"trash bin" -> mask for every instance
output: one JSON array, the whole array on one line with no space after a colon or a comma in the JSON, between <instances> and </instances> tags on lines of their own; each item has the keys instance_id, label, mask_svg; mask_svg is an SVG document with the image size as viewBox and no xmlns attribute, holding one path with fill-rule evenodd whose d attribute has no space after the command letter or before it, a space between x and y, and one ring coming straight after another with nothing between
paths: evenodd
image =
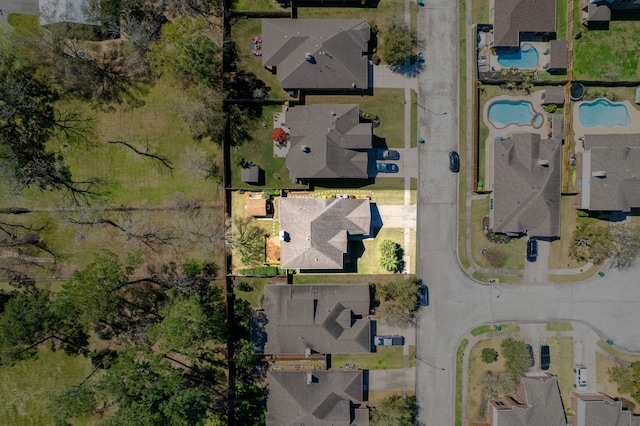
<instances>
[{"instance_id":1,"label":"trash bin","mask_svg":"<svg viewBox=\"0 0 640 426\"><path fill-rule=\"evenodd\" d=\"M501 331L502 328L501 325L496 325L495 328L496 331Z\"/></svg>"},{"instance_id":2,"label":"trash bin","mask_svg":"<svg viewBox=\"0 0 640 426\"><path fill-rule=\"evenodd\" d=\"M598 272L598 274L600 277L604 277L605 275L605 273L603 272Z\"/></svg>"},{"instance_id":3,"label":"trash bin","mask_svg":"<svg viewBox=\"0 0 640 426\"><path fill-rule=\"evenodd\" d=\"M612 345L614 344L614 341L612 340L607 340L607 344L611 346Z\"/></svg>"},{"instance_id":4,"label":"trash bin","mask_svg":"<svg viewBox=\"0 0 640 426\"><path fill-rule=\"evenodd\" d=\"M424 144L425 142L424 138L419 138L418 141L419 143Z\"/></svg>"}]
</instances>

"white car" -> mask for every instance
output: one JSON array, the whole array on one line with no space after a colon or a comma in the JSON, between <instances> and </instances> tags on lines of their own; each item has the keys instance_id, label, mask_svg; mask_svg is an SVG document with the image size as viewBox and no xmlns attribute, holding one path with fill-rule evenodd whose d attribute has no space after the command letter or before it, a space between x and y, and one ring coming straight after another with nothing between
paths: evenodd
<instances>
[{"instance_id":1,"label":"white car","mask_svg":"<svg viewBox=\"0 0 640 426\"><path fill-rule=\"evenodd\" d=\"M582 365L577 365L574 369L575 376L575 380L574 387L577 388L583 388L587 386L587 370L586 366Z\"/></svg>"}]
</instances>

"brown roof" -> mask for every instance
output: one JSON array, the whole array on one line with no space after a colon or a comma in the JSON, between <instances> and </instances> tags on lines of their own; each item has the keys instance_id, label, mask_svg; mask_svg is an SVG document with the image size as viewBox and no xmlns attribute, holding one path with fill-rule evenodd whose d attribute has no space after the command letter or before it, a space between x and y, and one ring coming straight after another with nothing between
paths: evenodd
<instances>
[{"instance_id":1,"label":"brown roof","mask_svg":"<svg viewBox=\"0 0 640 426\"><path fill-rule=\"evenodd\" d=\"M597 211L628 211L632 208L640 207L640 134L614 134L610 135L584 135L584 142L585 150L582 156L582 203L579 208Z\"/></svg>"},{"instance_id":2,"label":"brown roof","mask_svg":"<svg viewBox=\"0 0 640 426\"><path fill-rule=\"evenodd\" d=\"M253 352L263 354L294 354L307 355L311 353L332 354L365 353L371 352L371 320L364 318L370 314L370 296L368 284L340 285L320 284L322 285L270 285L265 287L264 311L254 311L251 325L252 331Z\"/></svg>"},{"instance_id":3,"label":"brown roof","mask_svg":"<svg viewBox=\"0 0 640 426\"><path fill-rule=\"evenodd\" d=\"M286 159L286 164L292 178L353 178L364 179L368 178L369 158L369 151L372 146L372 123L360 123L359 105L323 104L322 105L300 106L289 109L285 114L284 119L289 130L291 146Z\"/></svg>"},{"instance_id":4,"label":"brown roof","mask_svg":"<svg viewBox=\"0 0 640 426\"><path fill-rule=\"evenodd\" d=\"M241 170L241 178L242 182L249 183L259 183L260 171L259 167L254 165L249 167L243 167Z\"/></svg>"},{"instance_id":5,"label":"brown roof","mask_svg":"<svg viewBox=\"0 0 640 426\"><path fill-rule=\"evenodd\" d=\"M530 236L547 237L559 236L560 228L561 162L561 139L541 140L540 135L531 133L516 133L509 139L495 141L494 158L493 207L490 217L493 230L497 232L512 233L521 233L528 230Z\"/></svg>"},{"instance_id":6,"label":"brown roof","mask_svg":"<svg viewBox=\"0 0 640 426\"><path fill-rule=\"evenodd\" d=\"M267 404L266 426L298 426L302 425L313 426L365 426L369 425L368 409L362 405L364 380L362 371L324 371L302 372L278 372L272 371L267 373L267 377L269 393Z\"/></svg>"},{"instance_id":7,"label":"brown roof","mask_svg":"<svg viewBox=\"0 0 640 426\"><path fill-rule=\"evenodd\" d=\"M637 426L640 422L640 417L633 416L631 410L623 410L623 404L619 401L613 399L602 393L592 394L578 394L574 392L572 395L572 404L578 424L584 426L599 426L603 425L614 426Z\"/></svg>"},{"instance_id":8,"label":"brown roof","mask_svg":"<svg viewBox=\"0 0 640 426\"><path fill-rule=\"evenodd\" d=\"M553 70L554 69L566 69L568 64L568 45L567 41L561 40L552 40L550 43L550 63L549 68Z\"/></svg>"},{"instance_id":9,"label":"brown roof","mask_svg":"<svg viewBox=\"0 0 640 426\"><path fill-rule=\"evenodd\" d=\"M519 391L517 395L509 395L499 400L494 400L489 402L493 415L494 425L501 426L566 426L567 422L564 411L556 376L545 373L533 373L519 379ZM504 402L500 406L499 402Z\"/></svg>"},{"instance_id":10,"label":"brown roof","mask_svg":"<svg viewBox=\"0 0 640 426\"><path fill-rule=\"evenodd\" d=\"M285 241L281 241L281 264L282 268L303 269L343 269L344 255L348 250L348 235L366 235L370 234L371 218L370 204L368 199L350 199L332 198L328 199L308 198L281 198L279 204L280 230L286 233Z\"/></svg>"},{"instance_id":11,"label":"brown roof","mask_svg":"<svg viewBox=\"0 0 640 426\"><path fill-rule=\"evenodd\" d=\"M369 85L369 66L367 53L370 34L370 27L365 19L263 19L262 24L262 62L264 66L275 66L278 79L285 90L294 89L367 89Z\"/></svg>"},{"instance_id":12,"label":"brown roof","mask_svg":"<svg viewBox=\"0 0 640 426\"><path fill-rule=\"evenodd\" d=\"M519 41L520 33L525 32L556 32L556 0L495 0L494 15L494 45L498 47L519 46Z\"/></svg>"},{"instance_id":13,"label":"brown roof","mask_svg":"<svg viewBox=\"0 0 640 426\"><path fill-rule=\"evenodd\" d=\"M267 215L267 200L262 197L262 193L245 192L244 196L245 204L244 217L250 217L248 216L258 217L262 217Z\"/></svg>"},{"instance_id":14,"label":"brown roof","mask_svg":"<svg viewBox=\"0 0 640 426\"><path fill-rule=\"evenodd\" d=\"M560 105L564 104L565 97L564 92L564 88L561 86L546 88L545 91L542 103L543 105L552 104Z\"/></svg>"}]
</instances>

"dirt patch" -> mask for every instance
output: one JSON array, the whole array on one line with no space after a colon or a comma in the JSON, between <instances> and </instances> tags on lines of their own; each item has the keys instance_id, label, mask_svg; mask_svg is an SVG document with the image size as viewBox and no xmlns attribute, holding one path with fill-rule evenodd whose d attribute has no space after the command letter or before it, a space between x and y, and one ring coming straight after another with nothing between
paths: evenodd
<instances>
[{"instance_id":1,"label":"dirt patch","mask_svg":"<svg viewBox=\"0 0 640 426\"><path fill-rule=\"evenodd\" d=\"M280 264L280 241L278 236L268 236L266 243L266 260L268 264L272 265L276 264Z\"/></svg>"}]
</instances>

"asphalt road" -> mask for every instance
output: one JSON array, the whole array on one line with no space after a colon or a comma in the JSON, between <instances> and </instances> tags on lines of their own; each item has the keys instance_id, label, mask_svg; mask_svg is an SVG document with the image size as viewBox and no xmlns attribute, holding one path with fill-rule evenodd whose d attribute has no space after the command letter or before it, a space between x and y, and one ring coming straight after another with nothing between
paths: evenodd
<instances>
[{"instance_id":1,"label":"asphalt road","mask_svg":"<svg viewBox=\"0 0 640 426\"><path fill-rule=\"evenodd\" d=\"M640 353L640 328L636 324L640 319L640 268L626 272L607 270L604 278L597 276L583 283L571 284L553 284L542 282L530 285L495 286L479 284L470 279L457 262L457 175L448 172L448 152L458 147L458 57L464 53L458 50L458 2L447 0L427 0L418 15L419 37L426 60L426 69L419 78L418 134L427 140L419 149L419 181L417 223L417 276L430 287L430 306L419 313L417 335L416 394L420 406L419 423L429 426L455 425L455 354L459 342L470 329L486 322L513 322L582 321L590 325L602 338L614 340L616 349Z\"/></svg>"}]
</instances>

